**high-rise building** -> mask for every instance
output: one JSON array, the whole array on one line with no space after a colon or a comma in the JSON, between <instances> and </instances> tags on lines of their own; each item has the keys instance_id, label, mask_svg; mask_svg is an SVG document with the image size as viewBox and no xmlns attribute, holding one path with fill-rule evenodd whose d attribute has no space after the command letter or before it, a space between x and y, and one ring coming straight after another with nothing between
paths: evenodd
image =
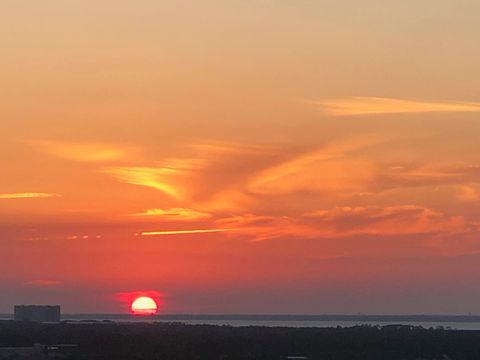
<instances>
[{"instance_id":1,"label":"high-rise building","mask_svg":"<svg viewBox=\"0 0 480 360\"><path fill-rule=\"evenodd\" d=\"M60 305L16 305L14 308L14 317L15 321L20 321L43 322L60 322Z\"/></svg>"}]
</instances>

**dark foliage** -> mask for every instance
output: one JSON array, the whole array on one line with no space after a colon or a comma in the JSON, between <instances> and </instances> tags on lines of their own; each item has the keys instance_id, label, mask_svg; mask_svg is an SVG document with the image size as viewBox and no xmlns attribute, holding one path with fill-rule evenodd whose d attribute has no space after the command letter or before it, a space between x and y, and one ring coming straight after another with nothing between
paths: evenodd
<instances>
[{"instance_id":1,"label":"dark foliage","mask_svg":"<svg viewBox=\"0 0 480 360\"><path fill-rule=\"evenodd\" d=\"M326 360L403 360L430 359L475 360L480 359L480 331L460 331L440 329L426 329L408 326L389 326L385 327L361 326L349 328L300 328L240 327L151 323L124 324L108 323L87 324L77 323L45 324L0 322L0 346L30 346L35 343L52 344L79 344L76 360L135 360L177 359L181 360L252 359L280 359L290 356L305 356L311 359Z\"/></svg>"}]
</instances>

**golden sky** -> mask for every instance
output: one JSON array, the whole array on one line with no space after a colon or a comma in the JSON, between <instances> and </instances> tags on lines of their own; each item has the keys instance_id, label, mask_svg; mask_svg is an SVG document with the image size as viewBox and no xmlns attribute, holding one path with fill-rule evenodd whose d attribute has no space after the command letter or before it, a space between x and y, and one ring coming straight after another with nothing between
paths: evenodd
<instances>
[{"instance_id":1,"label":"golden sky","mask_svg":"<svg viewBox=\"0 0 480 360\"><path fill-rule=\"evenodd\" d=\"M43 0L3 0L0 5L0 110L0 288L0 312L9 312L14 303L61 302L67 312L122 312L117 295L134 291L151 291L163 295L163 312L238 313L459 313L480 311L475 273L479 272L480 240L480 81L480 2L471 0L337 0L333 1L283 0L172 1L138 0Z\"/></svg>"}]
</instances>

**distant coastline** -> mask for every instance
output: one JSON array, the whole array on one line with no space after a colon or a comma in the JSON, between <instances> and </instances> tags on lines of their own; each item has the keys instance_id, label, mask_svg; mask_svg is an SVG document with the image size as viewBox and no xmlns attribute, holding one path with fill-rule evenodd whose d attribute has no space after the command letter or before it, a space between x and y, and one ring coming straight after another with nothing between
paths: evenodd
<instances>
[{"instance_id":1,"label":"distant coastline","mask_svg":"<svg viewBox=\"0 0 480 360\"><path fill-rule=\"evenodd\" d=\"M238 321L261 321L284 322L337 322L394 323L423 323L428 322L451 323L480 323L480 315L356 315L336 314L330 315L326 314L322 315L264 314L162 314L151 316L144 316L140 317L129 314L101 313L68 313L62 315L62 320L125 320L144 319L150 321L195 321L199 320L214 321L225 321L229 320ZM6 320L13 319L13 314L0 314L0 319Z\"/></svg>"}]
</instances>

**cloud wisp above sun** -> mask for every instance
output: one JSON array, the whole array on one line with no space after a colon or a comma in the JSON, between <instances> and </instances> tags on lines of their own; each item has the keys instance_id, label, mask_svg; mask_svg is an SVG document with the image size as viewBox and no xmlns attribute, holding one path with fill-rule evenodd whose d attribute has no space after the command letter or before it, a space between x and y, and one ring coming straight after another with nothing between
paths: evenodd
<instances>
[{"instance_id":1,"label":"cloud wisp above sun","mask_svg":"<svg viewBox=\"0 0 480 360\"><path fill-rule=\"evenodd\" d=\"M329 115L340 116L372 115L391 114L426 113L465 112L480 112L480 103L472 102L438 101L421 101L379 97L347 97L349 98L330 99L314 101L310 102L319 107L319 109Z\"/></svg>"}]
</instances>

